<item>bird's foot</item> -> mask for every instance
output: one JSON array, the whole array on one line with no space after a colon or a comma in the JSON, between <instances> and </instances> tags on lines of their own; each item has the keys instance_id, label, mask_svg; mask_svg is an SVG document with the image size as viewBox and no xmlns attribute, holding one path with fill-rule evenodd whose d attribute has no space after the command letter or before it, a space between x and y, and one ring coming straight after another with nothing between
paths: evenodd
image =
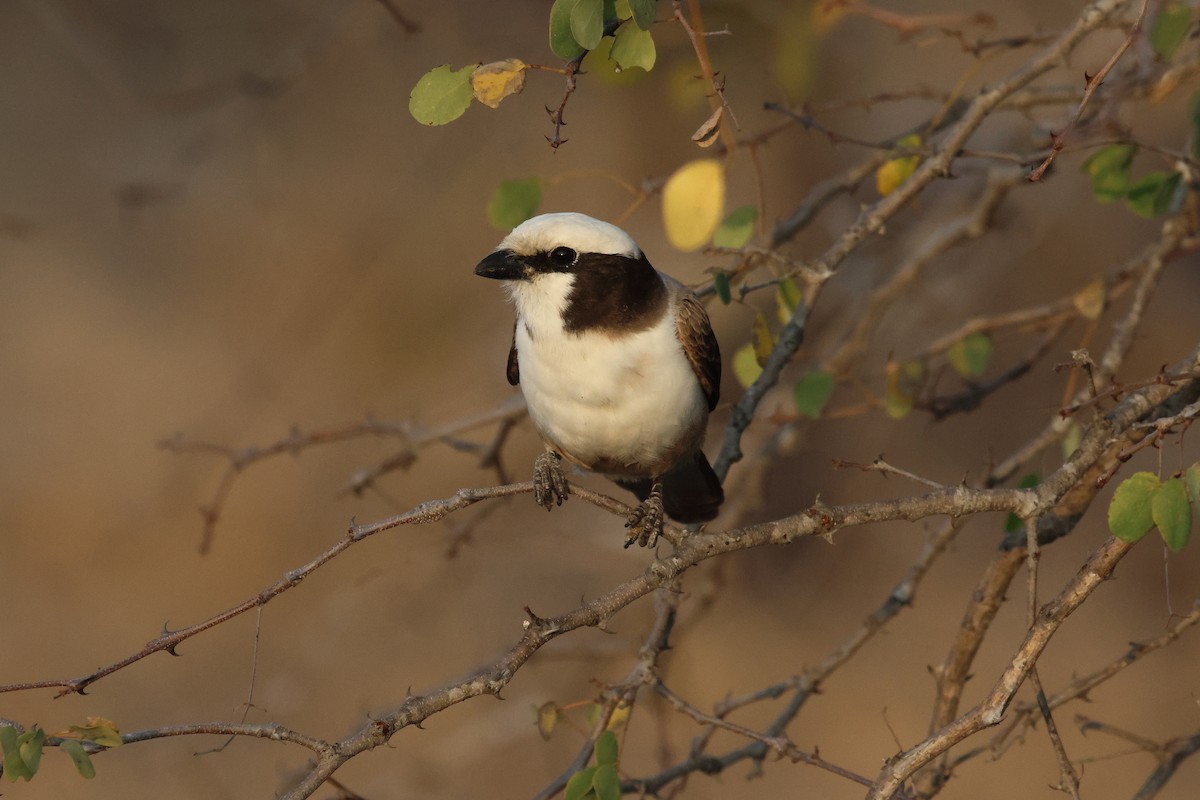
<instances>
[{"instance_id":1,"label":"bird's foot","mask_svg":"<svg viewBox=\"0 0 1200 800\"><path fill-rule=\"evenodd\" d=\"M649 547L655 544L663 528L664 514L662 496L662 485L661 481L655 481L650 493L633 511L628 518L626 526L629 530L625 543L625 548L632 546L635 542L644 547Z\"/></svg>"},{"instance_id":2,"label":"bird's foot","mask_svg":"<svg viewBox=\"0 0 1200 800\"><path fill-rule=\"evenodd\" d=\"M561 465L561 458L558 453L551 451L545 451L535 459L533 479L535 501L546 510L550 510L553 505L561 505L571 492Z\"/></svg>"}]
</instances>

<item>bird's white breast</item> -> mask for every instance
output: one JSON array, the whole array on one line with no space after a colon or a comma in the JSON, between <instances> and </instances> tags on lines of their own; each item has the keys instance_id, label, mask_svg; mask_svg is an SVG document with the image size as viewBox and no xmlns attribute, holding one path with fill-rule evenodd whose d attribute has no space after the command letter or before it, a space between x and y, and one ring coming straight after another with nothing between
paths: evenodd
<instances>
[{"instance_id":1,"label":"bird's white breast","mask_svg":"<svg viewBox=\"0 0 1200 800\"><path fill-rule=\"evenodd\" d=\"M549 291L544 283L537 292L522 292L519 284L512 287L519 314L515 335L521 384L533 423L543 437L568 458L589 469L600 463L608 474L659 475L682 455L699 446L708 412L706 400L676 334L674 297L660 322L643 331L617 334L595 331L564 333L560 313L570 279L565 276L544 276L564 279L563 292Z\"/></svg>"}]
</instances>

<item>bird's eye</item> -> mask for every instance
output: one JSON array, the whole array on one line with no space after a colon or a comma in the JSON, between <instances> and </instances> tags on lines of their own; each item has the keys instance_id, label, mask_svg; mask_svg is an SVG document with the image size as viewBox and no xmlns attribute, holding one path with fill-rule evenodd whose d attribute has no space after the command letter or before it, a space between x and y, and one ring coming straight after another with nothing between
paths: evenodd
<instances>
[{"instance_id":1,"label":"bird's eye","mask_svg":"<svg viewBox=\"0 0 1200 800\"><path fill-rule=\"evenodd\" d=\"M550 254L550 260L556 265L564 268L569 267L575 264L578 258L578 253L570 247L560 246L554 249Z\"/></svg>"}]
</instances>

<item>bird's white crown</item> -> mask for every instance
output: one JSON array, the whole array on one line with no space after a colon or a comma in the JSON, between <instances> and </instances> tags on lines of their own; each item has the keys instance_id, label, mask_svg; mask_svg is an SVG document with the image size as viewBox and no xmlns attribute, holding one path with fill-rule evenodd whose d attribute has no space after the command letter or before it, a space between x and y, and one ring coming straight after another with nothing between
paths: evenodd
<instances>
[{"instance_id":1,"label":"bird's white crown","mask_svg":"<svg viewBox=\"0 0 1200 800\"><path fill-rule=\"evenodd\" d=\"M567 246L581 253L594 253L620 255L636 258L641 255L641 250L630 236L619 227L583 214L574 212L561 212L536 216L518 225L500 244L498 249L506 249L520 255L531 255L552 250L556 247Z\"/></svg>"}]
</instances>

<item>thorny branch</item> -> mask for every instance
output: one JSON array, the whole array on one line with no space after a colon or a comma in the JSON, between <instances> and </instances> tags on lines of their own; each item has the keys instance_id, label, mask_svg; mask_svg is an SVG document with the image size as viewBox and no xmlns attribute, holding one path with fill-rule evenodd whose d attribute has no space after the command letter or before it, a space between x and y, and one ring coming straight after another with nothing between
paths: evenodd
<instances>
[{"instance_id":1,"label":"thorny branch","mask_svg":"<svg viewBox=\"0 0 1200 800\"><path fill-rule=\"evenodd\" d=\"M603 628L611 617L646 594L656 595L656 618L625 681L603 689L601 717L566 770L538 795L551 798L588 759L594 742L617 706L635 704L640 687L648 685L704 728L685 759L648 777L626 779L624 790L655 794L682 783L692 772L718 772L745 759L759 764L772 751L827 769L851 781L871 785L870 798L905 797L914 781L930 796L944 785L956 765L981 753L999 753L1038 718L1053 723L1052 711L1094 689L1144 656L1173 642L1200 618L1196 608L1166 633L1049 696L1041 690L1035 663L1059 627L1110 575L1131 546L1112 539L1100 546L1049 603L1037 605L1037 548L1070 531L1125 455L1192 416L1200 388L1200 349L1151 380L1122 386L1115 380L1163 268L1194 234L1177 218L1164 226L1160 239L1106 284L1106 303L1135 283L1135 296L1094 371L1095 387L1080 391L1032 442L993 468L979 487L935 485L927 494L890 500L829 506L818 501L804 511L774 521L690 534L673 527L663 536L675 549L655 559L642 574L558 616L544 619L527 610L522 636L489 666L406 701L334 743L277 725L218 723L170 726L123 735L126 743L179 735L248 736L292 743L312 751L317 760L286 797L309 797L352 757L387 743L394 734L468 698L499 693L543 644L587 625ZM878 608L823 660L792 677L703 710L665 686L662 660L681 600L681 575L716 556L877 522L924 519L949 516L929 535L918 557ZM911 604L924 577L974 513L1013 512L1027 522L1025 535L1004 543L978 584L946 661L934 669L937 697L928 737L892 758L873 782L792 745L786 729L821 684ZM1024 110L1048 103L1079 102L1071 127L1138 34L1147 2L1121 47L1082 92L1028 85L1064 60L1088 32L1111 24L1119 0L1097 0L1058 38L1028 37L978 44L977 48L1046 45L1043 53L970 101L958 103L930 131L942 138L921 151L923 164L896 192L868 206L822 255L788 269L805 283L805 298L785 326L761 376L734 407L716 469L723 478L742 455L741 436L803 341L809 314L824 286L855 250L967 153L963 146L991 112L1004 107ZM437 441L475 453L498 470L503 437L524 411L516 404L470 423L433 431L368 422L333 431L293 434L272 446L237 450L176 439L163 445L177 451L212 451L230 463L205 513L206 546L235 478L244 468L272 456L365 435L398 436L405 444L397 456L356 476L351 487L358 492L392 469L406 467L418 448ZM163 632L140 651L82 677L2 685L0 692L50 688L82 695L93 683L158 651L175 653L179 644L286 592L355 543L401 525L436 521L482 501L531 491L528 482L461 491L369 525L354 525L328 549L245 601L186 629ZM972 209L918 249L870 299L868 312L825 364L840 376L858 360L890 305L938 255L986 233L992 213L1016 185L1014 173L996 172ZM960 714L963 687L997 611L1022 564L1029 567L1029 629L981 704ZM769 233L765 255L747 255L731 273L738 278L792 240L834 199L848 195L896 151L886 144L861 163L817 186ZM1033 490L1003 489L998 486L1063 434L1066 418L1092 406L1098 408L1073 455ZM1160 762L1136 797L1153 798L1184 760L1200 750L1200 734L1150 748ZM1072 313L1068 298L1045 307L973 321L947 337L963 336L968 326L1064 325ZM760 730L730 720L739 709L784 697L788 699L767 728ZM555 126L551 146L557 148L581 58L567 64L565 94L556 110L547 109ZM849 8L902 30L927 28L931 20L888 15L864 3ZM1009 723L985 745L950 758L952 746L1001 721L1007 709ZM750 743L717 757L706 752L716 729L750 738ZM720 100L728 106L715 75L677 1L674 7ZM1052 733L1065 787L1078 796L1078 780L1057 734ZM482 445L457 438L462 431L493 422L500 427L495 439ZM996 387L1016 379L1043 355L1052 335L1024 361L993 381ZM575 495L617 514L628 511L623 503L575 486ZM764 463L786 448L784 425L756 458ZM1013 699L1026 678L1037 686L1033 703ZM1035 180L1065 147L1059 133ZM879 460L869 470L917 478ZM753 149L773 134L747 138ZM934 398L959 408L968 400ZM946 347L946 339L931 344L930 353ZM740 286L742 299L755 287ZM695 4L690 18L700 24Z\"/></svg>"},{"instance_id":2,"label":"thorny branch","mask_svg":"<svg viewBox=\"0 0 1200 800\"><path fill-rule=\"evenodd\" d=\"M992 111L1007 98L1056 66L1093 30L1103 24L1123 3L1119 0L1097 0L1045 50L994 86L979 93L966 106L957 122L948 128L933 154L922 162L911 176L893 192L864 209L825 252L807 264L803 274L806 284L804 301L798 304L791 319L783 327L761 373L733 408L723 444L714 466L718 476L724 477L731 465L742 458L741 436L753 419L754 412L769 390L777 383L784 368L792 359L803 340L809 314L822 289L850 254L872 235L881 231L886 223L934 180L948 175L959 151ZM798 228L776 226L771 245L777 246L790 239Z\"/></svg>"},{"instance_id":3,"label":"thorny branch","mask_svg":"<svg viewBox=\"0 0 1200 800\"><path fill-rule=\"evenodd\" d=\"M522 637L499 659L464 679L425 694L411 696L397 709L370 721L367 725L323 751L313 768L285 797L306 798L343 764L357 754L384 744L398 731L460 702L484 694L498 694L527 660L546 643L576 628L601 625L630 603L670 583L695 565L721 554L759 546L787 544L802 536L831 535L839 529L889 520L917 520L939 515L961 516L992 511L1008 511L1027 519L1054 505L1071 489L1079 475L1125 437L1137 434L1137 422L1183 389L1159 383L1130 394L1115 409L1091 424L1074 456L1034 490L977 489L961 486L894 500L834 506L820 504L791 517L732 530L670 537L676 550L652 562L643 574L555 618L528 617ZM917 768L965 737L997 722L1034 661L1061 623L1110 573L1130 545L1112 539L1099 549L1073 582L1039 612L1038 620L989 700L898 759L877 780L872 796L889 797ZM251 599L186 630L160 637L139 653L81 679L33 682L0 687L2 692L61 686L63 693L82 691L95 681L156 651L171 650L181 641L266 602L295 585L332 558L368 536L406 524L430 522L482 499L531 491L530 483L476 490L461 490L454 497L423 504L401 515L371 525L353 526L337 544ZM1199 346L1177 369L1200 368ZM227 725L220 732L235 732L239 726ZM264 735L261 727L251 726L254 736ZM1200 391L1200 380L1186 385ZM583 491L579 495L590 500L593 494Z\"/></svg>"}]
</instances>

